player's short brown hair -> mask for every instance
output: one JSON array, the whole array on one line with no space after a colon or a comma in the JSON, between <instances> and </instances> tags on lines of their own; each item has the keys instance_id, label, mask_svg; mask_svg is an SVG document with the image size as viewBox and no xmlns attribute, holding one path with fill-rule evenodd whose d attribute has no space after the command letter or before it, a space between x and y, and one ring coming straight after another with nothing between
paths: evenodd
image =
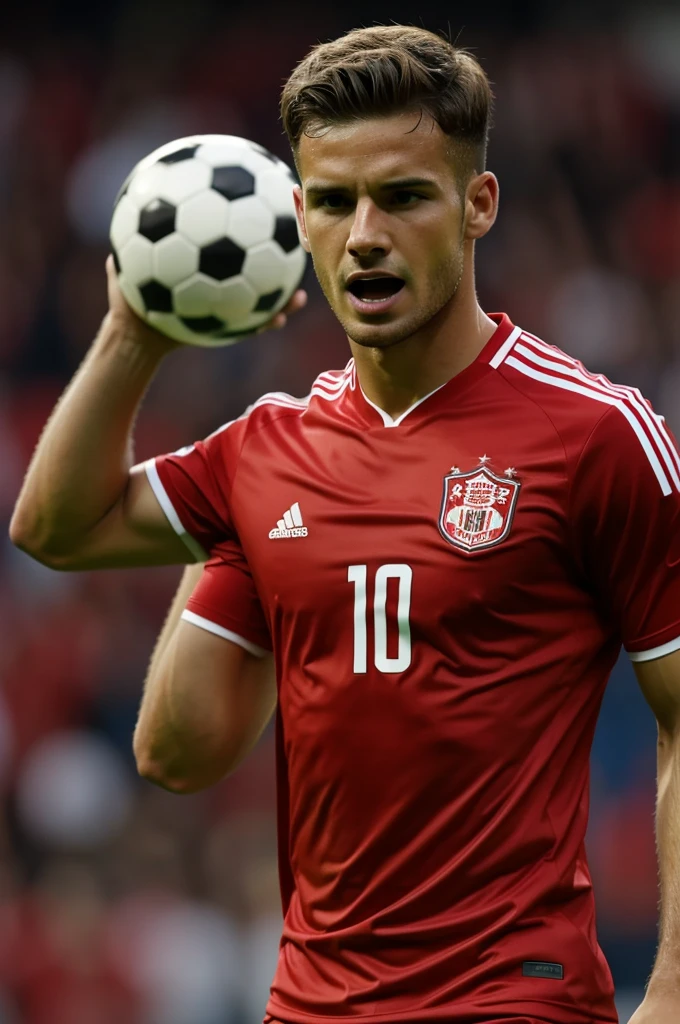
<instances>
[{"instance_id":1,"label":"player's short brown hair","mask_svg":"<svg viewBox=\"0 0 680 1024\"><path fill-rule=\"evenodd\" d=\"M488 78L477 60L468 52L433 33L418 27L395 25L355 29L338 39L316 45L297 66L284 86L281 99L281 114L285 130L296 155L301 135L316 136L334 124L413 109L430 115L445 133L450 136L464 155L467 173L484 170L493 98Z\"/></svg>"}]
</instances>

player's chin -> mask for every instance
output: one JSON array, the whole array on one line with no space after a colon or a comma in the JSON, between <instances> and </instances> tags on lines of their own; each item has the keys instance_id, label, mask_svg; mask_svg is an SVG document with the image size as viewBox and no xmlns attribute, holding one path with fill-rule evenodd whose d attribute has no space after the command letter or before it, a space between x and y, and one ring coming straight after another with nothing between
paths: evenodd
<instances>
[{"instance_id":1,"label":"player's chin","mask_svg":"<svg viewBox=\"0 0 680 1024\"><path fill-rule=\"evenodd\" d=\"M414 325L409 319L401 317L382 323L375 322L367 323L354 319L344 324L347 335L355 343L363 347L380 348L388 348L403 341L414 333Z\"/></svg>"}]
</instances>

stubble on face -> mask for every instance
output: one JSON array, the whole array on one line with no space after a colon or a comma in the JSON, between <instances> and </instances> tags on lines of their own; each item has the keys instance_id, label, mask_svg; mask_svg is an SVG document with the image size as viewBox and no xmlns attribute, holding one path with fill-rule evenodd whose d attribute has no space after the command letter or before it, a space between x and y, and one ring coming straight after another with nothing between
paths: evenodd
<instances>
[{"instance_id":1,"label":"stubble on face","mask_svg":"<svg viewBox=\"0 0 680 1024\"><path fill-rule=\"evenodd\" d=\"M387 349L408 339L434 322L442 312L447 311L454 305L463 275L463 249L461 244L460 249L428 279L430 284L426 302L414 309L412 314L390 323L387 317L384 323L362 323L345 315L340 303L335 301L332 285L324 283L323 274L315 265L316 274L323 292L333 312L350 340L359 346L367 348Z\"/></svg>"}]
</instances>

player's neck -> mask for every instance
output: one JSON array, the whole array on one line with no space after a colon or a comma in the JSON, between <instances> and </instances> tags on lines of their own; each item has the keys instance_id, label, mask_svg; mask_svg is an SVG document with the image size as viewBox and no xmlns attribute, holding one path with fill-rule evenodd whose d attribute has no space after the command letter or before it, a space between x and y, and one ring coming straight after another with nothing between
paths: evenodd
<instances>
[{"instance_id":1,"label":"player's neck","mask_svg":"<svg viewBox=\"0 0 680 1024\"><path fill-rule=\"evenodd\" d=\"M456 296L461 299L440 321L436 318L415 334L398 343L386 348L370 348L350 342L360 385L367 398L391 417L397 418L418 401L454 377L474 361L495 331L497 325L484 313L472 288L468 297Z\"/></svg>"}]
</instances>

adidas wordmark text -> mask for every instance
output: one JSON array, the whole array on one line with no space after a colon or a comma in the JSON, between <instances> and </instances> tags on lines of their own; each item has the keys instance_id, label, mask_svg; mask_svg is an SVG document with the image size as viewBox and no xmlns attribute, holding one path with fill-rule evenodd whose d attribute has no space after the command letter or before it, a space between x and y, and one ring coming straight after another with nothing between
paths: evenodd
<instances>
[{"instance_id":1,"label":"adidas wordmark text","mask_svg":"<svg viewBox=\"0 0 680 1024\"><path fill-rule=\"evenodd\" d=\"M307 537L308 531L304 525L299 503L295 502L288 510L284 512L283 518L278 520L276 527L269 531L269 539L279 539L299 537Z\"/></svg>"}]
</instances>

